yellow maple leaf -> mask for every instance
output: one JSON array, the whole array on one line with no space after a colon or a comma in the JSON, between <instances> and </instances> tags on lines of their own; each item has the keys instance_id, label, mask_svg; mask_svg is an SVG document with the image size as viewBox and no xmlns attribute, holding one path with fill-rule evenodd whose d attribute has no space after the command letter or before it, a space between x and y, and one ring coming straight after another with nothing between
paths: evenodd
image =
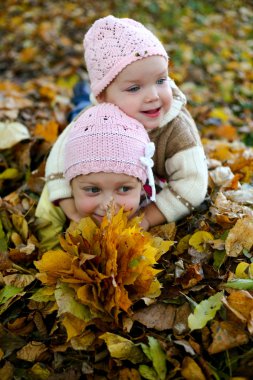
<instances>
[{"instance_id":1,"label":"yellow maple leaf","mask_svg":"<svg viewBox=\"0 0 253 380\"><path fill-rule=\"evenodd\" d=\"M249 278L253 278L253 263L250 264L245 262L241 262L237 265L236 269L235 274L237 278L245 278L243 279Z\"/></svg>"},{"instance_id":2,"label":"yellow maple leaf","mask_svg":"<svg viewBox=\"0 0 253 380\"><path fill-rule=\"evenodd\" d=\"M205 248L205 244L209 241L214 239L213 235L211 233L204 231L199 231L195 233L194 233L189 240L189 245L190 245L200 252L203 252Z\"/></svg>"}]
</instances>

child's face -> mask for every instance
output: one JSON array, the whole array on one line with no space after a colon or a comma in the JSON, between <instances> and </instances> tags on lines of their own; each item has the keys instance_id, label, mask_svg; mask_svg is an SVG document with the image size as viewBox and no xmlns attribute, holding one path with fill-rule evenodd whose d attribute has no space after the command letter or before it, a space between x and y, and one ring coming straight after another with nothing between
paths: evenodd
<instances>
[{"instance_id":1,"label":"child's face","mask_svg":"<svg viewBox=\"0 0 253 380\"><path fill-rule=\"evenodd\" d=\"M132 63L125 68L106 89L98 98L98 102L109 102L116 105L129 116L133 117L143 124L146 130L150 130L158 127L171 106L172 100L172 91L168 81L168 66L166 60L160 56L151 56Z\"/></svg>"},{"instance_id":2,"label":"child's face","mask_svg":"<svg viewBox=\"0 0 253 380\"><path fill-rule=\"evenodd\" d=\"M100 223L104 215L106 215L108 205L113 201L116 212L123 206L126 211L131 211L130 215L133 215L137 211L139 206L142 186L140 181L136 178L125 174L109 173L100 172L98 173L93 173L86 175L81 175L73 179L71 183L73 196L76 208L80 216L83 217L89 216L95 218Z\"/></svg>"}]
</instances>

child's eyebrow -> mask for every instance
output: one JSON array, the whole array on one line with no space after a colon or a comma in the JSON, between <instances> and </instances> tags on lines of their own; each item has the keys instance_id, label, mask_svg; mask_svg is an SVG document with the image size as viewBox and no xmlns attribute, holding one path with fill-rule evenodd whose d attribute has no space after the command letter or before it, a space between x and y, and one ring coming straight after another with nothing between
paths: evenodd
<instances>
[{"instance_id":1,"label":"child's eyebrow","mask_svg":"<svg viewBox=\"0 0 253 380\"><path fill-rule=\"evenodd\" d=\"M141 80L139 79L125 79L124 81L126 84L137 83Z\"/></svg>"},{"instance_id":2,"label":"child's eyebrow","mask_svg":"<svg viewBox=\"0 0 253 380\"><path fill-rule=\"evenodd\" d=\"M165 69L159 72L155 73L154 72L154 77L168 76L168 71L169 70ZM143 78L130 78L132 79L128 78L130 79L125 79L124 82L127 83L138 83Z\"/></svg>"}]
</instances>

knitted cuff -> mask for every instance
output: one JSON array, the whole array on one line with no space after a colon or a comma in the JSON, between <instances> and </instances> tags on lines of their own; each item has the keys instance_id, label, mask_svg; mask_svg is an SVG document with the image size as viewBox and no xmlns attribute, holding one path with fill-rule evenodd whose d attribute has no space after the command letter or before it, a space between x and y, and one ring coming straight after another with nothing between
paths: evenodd
<instances>
[{"instance_id":1,"label":"knitted cuff","mask_svg":"<svg viewBox=\"0 0 253 380\"><path fill-rule=\"evenodd\" d=\"M168 222L174 222L182 218L190 213L189 209L178 199L177 199L175 195L173 195L169 188L164 188L157 196L156 201L156 205L165 217Z\"/></svg>"}]
</instances>

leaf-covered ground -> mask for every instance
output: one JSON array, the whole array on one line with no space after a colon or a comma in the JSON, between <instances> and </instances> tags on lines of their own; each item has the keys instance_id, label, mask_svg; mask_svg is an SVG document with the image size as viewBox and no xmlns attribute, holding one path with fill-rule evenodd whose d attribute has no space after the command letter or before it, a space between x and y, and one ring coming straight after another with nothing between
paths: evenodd
<instances>
[{"instance_id":1,"label":"leaf-covered ground","mask_svg":"<svg viewBox=\"0 0 253 380\"><path fill-rule=\"evenodd\" d=\"M104 379L187 379L251 379L253 375L253 207L253 121L252 116L253 70L253 6L250 0L219 1L189 0L166 0L93 1L5 0L0 3L0 197L0 380ZM37 238L38 224L33 215L44 183L44 163L51 146L66 125L73 85L81 78L86 77L82 43L83 35L95 19L111 13L120 17L133 17L144 23L156 33L163 42L171 58L171 75L188 97L188 106L198 125L208 159L210 176L208 195L203 205L190 216L179 222L153 231L155 235L174 242L168 252L162 255L149 273L152 278L156 267L160 271L157 276L162 288L152 304L146 296L152 285L131 279L132 287L123 283L122 294L117 303L107 302L116 280L112 279L106 295L104 286L100 288L100 281L107 285L103 265L96 271L96 257L80 256L76 246L91 247L83 237L70 235L71 244L63 239L61 253L64 275L56 265L51 267L51 277L45 277L43 271L50 263L43 262ZM87 272L97 280L88 287L90 279L82 277ZM128 262L128 268L139 268L136 259ZM70 264L73 253L78 257L78 263ZM95 297L99 289L100 299Z\"/></svg>"}]
</instances>

